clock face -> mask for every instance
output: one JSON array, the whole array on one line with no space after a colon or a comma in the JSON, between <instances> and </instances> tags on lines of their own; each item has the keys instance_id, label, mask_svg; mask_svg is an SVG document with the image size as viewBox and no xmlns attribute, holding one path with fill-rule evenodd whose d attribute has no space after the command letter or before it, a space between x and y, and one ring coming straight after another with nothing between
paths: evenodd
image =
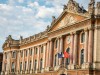
<instances>
[{"instance_id":1,"label":"clock face","mask_svg":"<svg viewBox=\"0 0 100 75\"><path fill-rule=\"evenodd\" d=\"M69 45L70 41L70 36L68 36L67 38L67 42Z\"/></svg>"}]
</instances>

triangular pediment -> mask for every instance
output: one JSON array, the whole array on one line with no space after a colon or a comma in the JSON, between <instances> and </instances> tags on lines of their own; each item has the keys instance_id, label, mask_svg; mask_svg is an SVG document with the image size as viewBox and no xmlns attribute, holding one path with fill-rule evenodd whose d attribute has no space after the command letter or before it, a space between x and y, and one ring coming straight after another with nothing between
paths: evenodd
<instances>
[{"instance_id":1,"label":"triangular pediment","mask_svg":"<svg viewBox=\"0 0 100 75\"><path fill-rule=\"evenodd\" d=\"M81 15L69 12L65 11L67 12L63 12L58 18L57 20L56 18L56 20L51 26L49 31L54 31L59 29L68 25L72 25L73 24L81 21L87 18L86 16Z\"/></svg>"}]
</instances>

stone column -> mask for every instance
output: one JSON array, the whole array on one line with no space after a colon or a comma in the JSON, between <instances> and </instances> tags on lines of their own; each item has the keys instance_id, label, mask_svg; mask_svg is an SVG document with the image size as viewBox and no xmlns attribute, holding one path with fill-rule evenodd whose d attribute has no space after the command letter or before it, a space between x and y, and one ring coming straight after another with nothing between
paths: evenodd
<instances>
[{"instance_id":1,"label":"stone column","mask_svg":"<svg viewBox=\"0 0 100 75\"><path fill-rule=\"evenodd\" d=\"M21 69L19 68L20 66L19 62L20 64L20 51L17 51L17 58L16 56L17 60L17 63L16 68L17 66L16 70L17 68L17 72Z\"/></svg>"},{"instance_id":2,"label":"stone column","mask_svg":"<svg viewBox=\"0 0 100 75\"><path fill-rule=\"evenodd\" d=\"M31 70L33 70L34 66L34 46L32 49L32 65Z\"/></svg>"},{"instance_id":3,"label":"stone column","mask_svg":"<svg viewBox=\"0 0 100 75\"><path fill-rule=\"evenodd\" d=\"M85 48L84 55L84 62L87 63L88 61L88 30L86 29L84 29L85 33L85 43L84 46L85 44L84 48L85 46L84 50Z\"/></svg>"},{"instance_id":4,"label":"stone column","mask_svg":"<svg viewBox=\"0 0 100 75\"><path fill-rule=\"evenodd\" d=\"M60 38L58 36L58 42L57 51L57 55L58 57L58 53L62 53L60 51ZM57 65L60 65L59 62L60 64L60 60L57 56Z\"/></svg>"},{"instance_id":5,"label":"stone column","mask_svg":"<svg viewBox=\"0 0 100 75\"><path fill-rule=\"evenodd\" d=\"M92 63L93 59L93 29L91 27L89 30L89 39L88 44L89 42L88 47L88 62L91 63Z\"/></svg>"},{"instance_id":6,"label":"stone column","mask_svg":"<svg viewBox=\"0 0 100 75\"><path fill-rule=\"evenodd\" d=\"M42 65L44 69L45 65L45 58L46 60L45 56L46 52L45 54L46 50L46 42L43 46L43 64Z\"/></svg>"},{"instance_id":7,"label":"stone column","mask_svg":"<svg viewBox=\"0 0 100 75\"><path fill-rule=\"evenodd\" d=\"M23 52L22 63L22 69L24 72L25 68L24 70L24 65L25 61L24 60L25 56L25 52L26 51L22 50Z\"/></svg>"},{"instance_id":8,"label":"stone column","mask_svg":"<svg viewBox=\"0 0 100 75\"><path fill-rule=\"evenodd\" d=\"M53 42L54 41L50 40L50 50L49 61L50 62L49 66L52 67L53 67L53 52L52 54L53 50Z\"/></svg>"},{"instance_id":9,"label":"stone column","mask_svg":"<svg viewBox=\"0 0 100 75\"><path fill-rule=\"evenodd\" d=\"M27 60L27 69L25 70L29 70L29 58L28 60L29 54L29 50L27 48L27 58L26 56Z\"/></svg>"},{"instance_id":10,"label":"stone column","mask_svg":"<svg viewBox=\"0 0 100 75\"><path fill-rule=\"evenodd\" d=\"M75 31L74 38L74 53L73 60L74 58L73 64L76 65L77 65L77 60L78 58L77 57L78 53L77 55L78 43L78 35Z\"/></svg>"},{"instance_id":11,"label":"stone column","mask_svg":"<svg viewBox=\"0 0 100 75\"><path fill-rule=\"evenodd\" d=\"M64 48L63 43L63 36L60 36L60 52L64 53L63 52L63 46ZM61 57L60 60L60 64L61 66L63 62L64 63L63 59Z\"/></svg>"},{"instance_id":12,"label":"stone column","mask_svg":"<svg viewBox=\"0 0 100 75\"><path fill-rule=\"evenodd\" d=\"M46 59L46 67L50 66L49 65L49 53L50 55L49 50L49 45L50 45L48 40L47 45L47 51L46 56L47 54Z\"/></svg>"},{"instance_id":13,"label":"stone column","mask_svg":"<svg viewBox=\"0 0 100 75\"><path fill-rule=\"evenodd\" d=\"M3 56L2 67L2 71L6 71L4 69L5 61L4 63L5 59L5 52L3 52Z\"/></svg>"},{"instance_id":14,"label":"stone column","mask_svg":"<svg viewBox=\"0 0 100 75\"><path fill-rule=\"evenodd\" d=\"M69 34L71 35L71 45L70 58L70 64L74 63L73 62L73 55L74 47L73 49L74 45L74 34L73 33Z\"/></svg>"},{"instance_id":15,"label":"stone column","mask_svg":"<svg viewBox=\"0 0 100 75\"><path fill-rule=\"evenodd\" d=\"M38 50L37 53L38 51L37 56L37 65L36 69L39 69L39 50L40 52L39 48L40 50L39 46L37 46Z\"/></svg>"}]
</instances>

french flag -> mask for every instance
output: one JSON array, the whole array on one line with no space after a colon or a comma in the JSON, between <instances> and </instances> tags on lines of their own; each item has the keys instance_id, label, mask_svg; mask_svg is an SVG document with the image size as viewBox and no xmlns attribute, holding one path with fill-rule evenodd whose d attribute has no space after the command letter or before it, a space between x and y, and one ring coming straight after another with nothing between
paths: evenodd
<instances>
[{"instance_id":1,"label":"french flag","mask_svg":"<svg viewBox=\"0 0 100 75\"><path fill-rule=\"evenodd\" d=\"M61 51L61 53L58 53L58 58L64 58L62 57L66 58L69 58L70 56L68 52L64 52L64 55Z\"/></svg>"}]
</instances>

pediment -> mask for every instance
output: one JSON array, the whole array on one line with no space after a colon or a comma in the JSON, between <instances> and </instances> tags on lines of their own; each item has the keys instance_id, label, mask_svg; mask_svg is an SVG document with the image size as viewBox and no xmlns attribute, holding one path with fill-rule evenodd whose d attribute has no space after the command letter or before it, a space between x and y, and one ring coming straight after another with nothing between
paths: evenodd
<instances>
[{"instance_id":1,"label":"pediment","mask_svg":"<svg viewBox=\"0 0 100 75\"><path fill-rule=\"evenodd\" d=\"M55 23L52 24L49 30L50 31L54 31L66 26L71 25L75 23L79 22L87 18L87 17L77 14L69 12L65 12L61 14L59 18L58 16L58 19L56 19Z\"/></svg>"}]
</instances>

